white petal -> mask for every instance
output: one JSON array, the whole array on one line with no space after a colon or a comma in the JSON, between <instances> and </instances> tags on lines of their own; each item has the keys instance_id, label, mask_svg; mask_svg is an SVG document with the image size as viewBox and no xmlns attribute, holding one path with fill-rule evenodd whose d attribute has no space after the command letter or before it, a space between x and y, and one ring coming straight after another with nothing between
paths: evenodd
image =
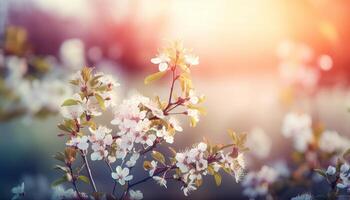
<instances>
[{"instance_id":1,"label":"white petal","mask_svg":"<svg viewBox=\"0 0 350 200\"><path fill-rule=\"evenodd\" d=\"M168 64L166 63L160 63L159 66L159 71L162 72L167 70L168 68Z\"/></svg>"},{"instance_id":2,"label":"white petal","mask_svg":"<svg viewBox=\"0 0 350 200\"><path fill-rule=\"evenodd\" d=\"M156 58L152 58L151 61L153 64L157 64L161 63L162 60L158 57L154 57Z\"/></svg>"}]
</instances>

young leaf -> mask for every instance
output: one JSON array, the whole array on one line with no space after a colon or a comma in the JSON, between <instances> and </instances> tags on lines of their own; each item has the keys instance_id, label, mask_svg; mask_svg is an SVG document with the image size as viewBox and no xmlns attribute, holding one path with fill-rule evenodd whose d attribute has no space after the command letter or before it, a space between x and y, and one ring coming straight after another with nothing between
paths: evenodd
<instances>
[{"instance_id":1,"label":"young leaf","mask_svg":"<svg viewBox=\"0 0 350 200\"><path fill-rule=\"evenodd\" d=\"M77 100L72 99L68 99L64 101L64 103L60 106L64 107L62 106L69 106L76 105L80 102Z\"/></svg>"},{"instance_id":2,"label":"young leaf","mask_svg":"<svg viewBox=\"0 0 350 200\"><path fill-rule=\"evenodd\" d=\"M214 166L210 165L208 167L208 172L210 175L214 175L215 172L213 167Z\"/></svg>"},{"instance_id":3,"label":"young leaf","mask_svg":"<svg viewBox=\"0 0 350 200\"><path fill-rule=\"evenodd\" d=\"M103 97L96 93L95 96L95 97L98 102L98 103L102 110L106 110L106 109Z\"/></svg>"},{"instance_id":4,"label":"young leaf","mask_svg":"<svg viewBox=\"0 0 350 200\"><path fill-rule=\"evenodd\" d=\"M87 82L88 82L91 76L92 69L88 67L84 67L81 72L81 75L84 81Z\"/></svg>"},{"instance_id":5,"label":"young leaf","mask_svg":"<svg viewBox=\"0 0 350 200\"><path fill-rule=\"evenodd\" d=\"M64 172L68 172L68 168L60 165L55 165L54 169L61 170Z\"/></svg>"},{"instance_id":6,"label":"young leaf","mask_svg":"<svg viewBox=\"0 0 350 200\"><path fill-rule=\"evenodd\" d=\"M70 132L72 131L63 124L58 124L57 127L61 130L66 132Z\"/></svg>"},{"instance_id":7,"label":"young leaf","mask_svg":"<svg viewBox=\"0 0 350 200\"><path fill-rule=\"evenodd\" d=\"M190 126L192 127L196 127L197 123L197 121L194 117L190 117Z\"/></svg>"},{"instance_id":8,"label":"young leaf","mask_svg":"<svg viewBox=\"0 0 350 200\"><path fill-rule=\"evenodd\" d=\"M81 175L77 177L79 178L78 179L88 184L90 184L89 178L85 176Z\"/></svg>"},{"instance_id":9,"label":"young leaf","mask_svg":"<svg viewBox=\"0 0 350 200\"><path fill-rule=\"evenodd\" d=\"M76 149L72 147L66 147L65 150L65 160L67 163L71 163L75 161L76 157Z\"/></svg>"},{"instance_id":10,"label":"young leaf","mask_svg":"<svg viewBox=\"0 0 350 200\"><path fill-rule=\"evenodd\" d=\"M57 152L53 157L58 160L62 162L65 162L65 157L63 153L61 152Z\"/></svg>"},{"instance_id":11,"label":"young leaf","mask_svg":"<svg viewBox=\"0 0 350 200\"><path fill-rule=\"evenodd\" d=\"M159 152L155 151L152 151L152 157L156 160L160 162L165 165L165 158L163 154Z\"/></svg>"},{"instance_id":12,"label":"young leaf","mask_svg":"<svg viewBox=\"0 0 350 200\"><path fill-rule=\"evenodd\" d=\"M314 169L315 172L322 176L326 178L327 176L325 172L323 170L319 169Z\"/></svg>"},{"instance_id":13,"label":"young leaf","mask_svg":"<svg viewBox=\"0 0 350 200\"><path fill-rule=\"evenodd\" d=\"M68 181L66 177L67 176L64 176L56 180L52 183L52 186L57 186Z\"/></svg>"},{"instance_id":14,"label":"young leaf","mask_svg":"<svg viewBox=\"0 0 350 200\"><path fill-rule=\"evenodd\" d=\"M153 167L152 166L150 161L144 161L143 166L143 167L145 170L149 170Z\"/></svg>"},{"instance_id":15,"label":"young leaf","mask_svg":"<svg viewBox=\"0 0 350 200\"><path fill-rule=\"evenodd\" d=\"M144 82L146 85L161 78L165 75L166 71L162 71L164 72L158 72L150 75L145 78Z\"/></svg>"},{"instance_id":16,"label":"young leaf","mask_svg":"<svg viewBox=\"0 0 350 200\"><path fill-rule=\"evenodd\" d=\"M220 174L219 173L215 173L214 176L215 182L217 186L220 186L221 185L221 181L222 179Z\"/></svg>"}]
</instances>

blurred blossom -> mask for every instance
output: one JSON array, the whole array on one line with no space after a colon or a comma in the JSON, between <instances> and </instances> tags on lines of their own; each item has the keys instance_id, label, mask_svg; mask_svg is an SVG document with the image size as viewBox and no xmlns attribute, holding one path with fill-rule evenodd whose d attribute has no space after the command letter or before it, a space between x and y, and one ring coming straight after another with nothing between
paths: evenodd
<instances>
[{"instance_id":1,"label":"blurred blossom","mask_svg":"<svg viewBox=\"0 0 350 200\"><path fill-rule=\"evenodd\" d=\"M11 200L15 200L20 199L25 195L24 188L24 182L21 183L21 184L12 188L11 191L13 194L13 196Z\"/></svg>"},{"instance_id":2,"label":"blurred blossom","mask_svg":"<svg viewBox=\"0 0 350 200\"><path fill-rule=\"evenodd\" d=\"M276 181L278 177L278 173L272 168L268 166L264 166L259 170L261 171L256 172L252 171L247 174L244 179L242 183L243 188L244 186L243 194L248 197L253 199L259 197L263 197L267 195L268 195L269 190L269 186Z\"/></svg>"},{"instance_id":3,"label":"blurred blossom","mask_svg":"<svg viewBox=\"0 0 350 200\"><path fill-rule=\"evenodd\" d=\"M308 145L312 140L313 139L312 130L312 123L311 118L309 115L305 114L292 113L288 113L285 117L283 122L282 129L282 134L287 138L291 138L293 139L294 147L297 151L302 152L303 152L307 149Z\"/></svg>"},{"instance_id":4,"label":"blurred blossom","mask_svg":"<svg viewBox=\"0 0 350 200\"><path fill-rule=\"evenodd\" d=\"M83 42L79 39L69 39L65 41L61 44L60 51L60 58L63 65L71 69L76 70L80 69L83 66L85 66L85 51Z\"/></svg>"},{"instance_id":5,"label":"blurred blossom","mask_svg":"<svg viewBox=\"0 0 350 200\"><path fill-rule=\"evenodd\" d=\"M72 199L76 199L78 195L77 194L72 188L65 190L67 189L63 189L65 188L61 186L57 186L53 188L52 197L51 195L51 200L57 200ZM85 194L81 194L81 196L83 196L87 197L87 195Z\"/></svg>"},{"instance_id":6,"label":"blurred blossom","mask_svg":"<svg viewBox=\"0 0 350 200\"><path fill-rule=\"evenodd\" d=\"M263 129L259 128L255 128L248 134L247 145L250 149L250 153L251 153L255 156L260 159L264 159L265 158L269 155L271 148L272 142L270 138L268 136Z\"/></svg>"},{"instance_id":7,"label":"blurred blossom","mask_svg":"<svg viewBox=\"0 0 350 200\"><path fill-rule=\"evenodd\" d=\"M285 160L279 160L274 162L273 162L272 166L281 177L289 177L291 173Z\"/></svg>"},{"instance_id":8,"label":"blurred blossom","mask_svg":"<svg viewBox=\"0 0 350 200\"><path fill-rule=\"evenodd\" d=\"M328 55L321 55L318 60L318 63L321 69L325 71L329 71L333 66L333 62L332 58Z\"/></svg>"},{"instance_id":9,"label":"blurred blossom","mask_svg":"<svg viewBox=\"0 0 350 200\"><path fill-rule=\"evenodd\" d=\"M319 140L319 146L321 150L328 153L332 153L336 152L341 153L350 147L350 140L347 138L341 135L335 131L331 131L327 130L321 134L321 136Z\"/></svg>"},{"instance_id":10,"label":"blurred blossom","mask_svg":"<svg viewBox=\"0 0 350 200\"><path fill-rule=\"evenodd\" d=\"M308 194L303 194L301 195L296 196L292 198L290 199L292 200L312 200L313 199L312 195Z\"/></svg>"},{"instance_id":11,"label":"blurred blossom","mask_svg":"<svg viewBox=\"0 0 350 200\"><path fill-rule=\"evenodd\" d=\"M92 61L95 62L97 62L101 60L102 58L102 51L99 47L95 46L90 48L89 49L87 53L88 58Z\"/></svg>"},{"instance_id":12,"label":"blurred blossom","mask_svg":"<svg viewBox=\"0 0 350 200\"><path fill-rule=\"evenodd\" d=\"M329 55L325 55L315 56L313 49L306 44L289 41L281 42L277 49L277 56L280 58L279 69L280 76L284 84L288 86L300 86L305 89L309 90L313 90L317 85L319 81L320 77L320 69L327 71L331 69L333 65L332 59Z\"/></svg>"},{"instance_id":13,"label":"blurred blossom","mask_svg":"<svg viewBox=\"0 0 350 200\"><path fill-rule=\"evenodd\" d=\"M24 184L27 191L25 195L25 199L49 199L49 198L51 195L51 189L49 180L44 176L42 175L25 175L23 179Z\"/></svg>"}]
</instances>

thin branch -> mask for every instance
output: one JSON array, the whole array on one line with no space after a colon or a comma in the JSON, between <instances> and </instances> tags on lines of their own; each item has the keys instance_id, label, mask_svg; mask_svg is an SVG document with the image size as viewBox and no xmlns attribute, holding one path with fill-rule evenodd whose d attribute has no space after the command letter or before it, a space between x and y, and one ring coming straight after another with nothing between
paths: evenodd
<instances>
[{"instance_id":1,"label":"thin branch","mask_svg":"<svg viewBox=\"0 0 350 200\"><path fill-rule=\"evenodd\" d=\"M114 180L114 184L112 192L113 196L115 193L117 182L117 180ZM111 173L113 172L112 166L110 164L106 159L105 161L109 168Z\"/></svg>"},{"instance_id":2,"label":"thin branch","mask_svg":"<svg viewBox=\"0 0 350 200\"><path fill-rule=\"evenodd\" d=\"M76 178L75 177L70 163L68 166L70 173L70 174L72 178L72 184L77 194L79 200L83 200L83 199L80 194L79 190L78 190L76 182Z\"/></svg>"},{"instance_id":3,"label":"thin branch","mask_svg":"<svg viewBox=\"0 0 350 200\"><path fill-rule=\"evenodd\" d=\"M85 164L88 174L89 180L90 178L91 185L95 193L96 192L97 192L96 184L95 184L91 171L88 161L85 154L83 153L85 152L81 152L81 155Z\"/></svg>"}]
</instances>

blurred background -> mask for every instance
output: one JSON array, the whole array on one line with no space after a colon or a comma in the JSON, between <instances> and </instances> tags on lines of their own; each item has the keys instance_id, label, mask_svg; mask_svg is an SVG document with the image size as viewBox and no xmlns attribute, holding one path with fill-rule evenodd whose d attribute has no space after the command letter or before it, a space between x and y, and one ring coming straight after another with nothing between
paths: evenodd
<instances>
[{"instance_id":1,"label":"blurred background","mask_svg":"<svg viewBox=\"0 0 350 200\"><path fill-rule=\"evenodd\" d=\"M0 0L0 68L2 59L11 54L19 56L33 55L50 60L50 66L58 80L68 79L61 71L77 71L82 65L94 66L109 73L113 73L122 86L117 89L119 99L125 98L130 90L136 90L145 95L161 94L165 98L170 83L165 80L147 87L143 85L143 78L158 69L149 61L166 41L180 39L200 57L200 65L192 70L192 75L197 92L207 96L206 106L208 113L194 129L189 128L187 120L182 122L185 129L184 134L177 135L176 149L181 149L206 137L214 142L223 142L227 139L226 130L230 128L239 131L249 132L258 126L266 132L272 143L269 155L263 162L267 163L285 155L291 145L281 134L281 125L285 113L292 111L309 113L316 121L344 136L350 137L350 114L348 110L350 103L350 92L348 87L350 80L350 36L350 2L346 0L216 0L84 0ZM45 117L37 118L33 115L17 116L8 120L4 116L0 126L0 196L9 199L11 188L21 181L30 179L34 185L47 185L59 175L51 168L55 163L51 156L65 146L63 140L57 137L58 131L56 124L62 119L55 114ZM189 199L237 198L245 199L240 192L242 188L229 177L225 177L222 186L217 188L212 180L206 181L202 187L191 195ZM147 183L143 191L146 199L165 197L173 199L185 199L177 184L170 185L168 190ZM25 43L24 52L14 50L9 42L12 38L23 39ZM98 183L107 184L103 180L108 174L99 174ZM287 193L286 198L304 191L300 190L293 194ZM42 195L46 195L43 188Z\"/></svg>"}]
</instances>

